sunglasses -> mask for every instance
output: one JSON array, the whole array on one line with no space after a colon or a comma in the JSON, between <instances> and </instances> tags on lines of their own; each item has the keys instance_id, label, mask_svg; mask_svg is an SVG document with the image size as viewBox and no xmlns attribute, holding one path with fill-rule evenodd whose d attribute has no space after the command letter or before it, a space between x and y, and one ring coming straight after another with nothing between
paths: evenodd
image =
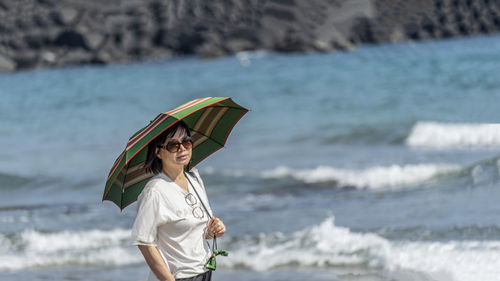
<instances>
[{"instance_id":1,"label":"sunglasses","mask_svg":"<svg viewBox=\"0 0 500 281\"><path fill-rule=\"evenodd\" d=\"M189 193L185 196L185 200L188 205L192 208L192 213L194 217L199 219L203 219L204 215L204 213L202 209L198 206L194 206L197 204L197 200L195 196L191 193Z\"/></svg>"},{"instance_id":2,"label":"sunglasses","mask_svg":"<svg viewBox=\"0 0 500 281\"><path fill-rule=\"evenodd\" d=\"M181 142L177 141L171 141L166 144L167 145L161 145L157 147L165 149L168 151L172 153L178 152L180 151L180 147L181 145L186 149L191 149L193 145L193 141L191 137L185 137Z\"/></svg>"}]
</instances>

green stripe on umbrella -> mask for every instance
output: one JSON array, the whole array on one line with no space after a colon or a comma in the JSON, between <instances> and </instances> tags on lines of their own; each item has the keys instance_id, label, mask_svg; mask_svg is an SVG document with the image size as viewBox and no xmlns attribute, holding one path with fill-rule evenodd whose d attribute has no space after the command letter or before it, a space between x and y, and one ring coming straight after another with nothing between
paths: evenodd
<instances>
[{"instance_id":1,"label":"green stripe on umbrella","mask_svg":"<svg viewBox=\"0 0 500 281\"><path fill-rule=\"evenodd\" d=\"M249 110L233 102L232 98L222 97L208 97L191 101L170 111L160 114L146 126L134 134L129 140L125 149L116 160L109 173L102 199L112 201L122 209L135 201L149 179L153 175L145 172L144 167L147 157L148 143L178 121L182 120L189 126L193 139L193 148L192 159L187 169L188 170L225 145L227 139L234 126Z\"/></svg>"}]
</instances>

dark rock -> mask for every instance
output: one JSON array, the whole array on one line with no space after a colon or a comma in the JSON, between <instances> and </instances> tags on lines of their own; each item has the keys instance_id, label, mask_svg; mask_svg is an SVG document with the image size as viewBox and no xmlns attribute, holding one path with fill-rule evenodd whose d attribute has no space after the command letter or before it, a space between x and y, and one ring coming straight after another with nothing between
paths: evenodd
<instances>
[{"instance_id":1,"label":"dark rock","mask_svg":"<svg viewBox=\"0 0 500 281\"><path fill-rule=\"evenodd\" d=\"M500 18L499 16L495 16L492 21L492 25L497 28L500 28Z\"/></svg>"},{"instance_id":2,"label":"dark rock","mask_svg":"<svg viewBox=\"0 0 500 281\"><path fill-rule=\"evenodd\" d=\"M255 45L258 41L257 35L255 31L255 30L252 29L247 27L238 27L240 28L236 28L227 34L227 37L235 39L239 39L254 43Z\"/></svg>"},{"instance_id":3,"label":"dark rock","mask_svg":"<svg viewBox=\"0 0 500 281\"><path fill-rule=\"evenodd\" d=\"M288 21L294 21L296 18L294 14L287 10L270 7L265 9L265 15L271 16L277 19Z\"/></svg>"},{"instance_id":4,"label":"dark rock","mask_svg":"<svg viewBox=\"0 0 500 281\"><path fill-rule=\"evenodd\" d=\"M176 53L181 54L190 54L194 53L195 49L203 44L205 40L200 33L192 32L181 31L181 34L176 30L159 29L153 37L152 40L153 45L162 47L170 49Z\"/></svg>"},{"instance_id":5,"label":"dark rock","mask_svg":"<svg viewBox=\"0 0 500 281\"><path fill-rule=\"evenodd\" d=\"M449 25L444 27L443 26L442 33L443 38L447 38L454 37L458 35L458 32L453 28Z\"/></svg>"},{"instance_id":6,"label":"dark rock","mask_svg":"<svg viewBox=\"0 0 500 281\"><path fill-rule=\"evenodd\" d=\"M149 59L174 55L195 54L201 57L215 57L254 49L269 49L284 52L306 52L315 51L326 52L339 49L352 49L357 44L463 36L485 33L492 34L500 31L500 4L493 0L314 0L307 1L287 0L202 1L160 0L113 0L109 1L43 0L17 1L0 0L0 49L2 53L3 69L15 69L45 66L87 63L105 64L140 59Z\"/></svg>"},{"instance_id":7,"label":"dark rock","mask_svg":"<svg viewBox=\"0 0 500 281\"><path fill-rule=\"evenodd\" d=\"M458 23L458 30L459 34L464 35L469 35L470 33L470 26L468 25L463 21L462 21Z\"/></svg>"},{"instance_id":8,"label":"dark rock","mask_svg":"<svg viewBox=\"0 0 500 281\"><path fill-rule=\"evenodd\" d=\"M414 40L418 40L420 37L419 33L420 29L418 25L418 24L412 22L407 24L404 26L407 37Z\"/></svg>"},{"instance_id":9,"label":"dark rock","mask_svg":"<svg viewBox=\"0 0 500 281\"><path fill-rule=\"evenodd\" d=\"M26 69L35 68L37 67L39 62L39 58L37 57L36 53L32 52L23 52L14 57L14 60L16 64L16 69Z\"/></svg>"},{"instance_id":10,"label":"dark rock","mask_svg":"<svg viewBox=\"0 0 500 281\"><path fill-rule=\"evenodd\" d=\"M429 34L434 34L436 28L434 23L429 16L425 15L424 15L420 23L420 27Z\"/></svg>"},{"instance_id":11,"label":"dark rock","mask_svg":"<svg viewBox=\"0 0 500 281\"><path fill-rule=\"evenodd\" d=\"M54 4L53 0L38 0L38 3L42 5L51 6L51 7L55 5Z\"/></svg>"},{"instance_id":12,"label":"dark rock","mask_svg":"<svg viewBox=\"0 0 500 281\"><path fill-rule=\"evenodd\" d=\"M6 27L5 27L1 22L0 25L0 33L6 33L10 30Z\"/></svg>"},{"instance_id":13,"label":"dark rock","mask_svg":"<svg viewBox=\"0 0 500 281\"><path fill-rule=\"evenodd\" d=\"M21 19L16 19L15 23L17 28L21 30L25 30L28 29L29 24L25 24L25 22Z\"/></svg>"},{"instance_id":14,"label":"dark rock","mask_svg":"<svg viewBox=\"0 0 500 281\"><path fill-rule=\"evenodd\" d=\"M5 48L12 50L22 50L26 48L24 45L25 42L17 38L13 38L15 39L8 40L4 43L3 44Z\"/></svg>"},{"instance_id":15,"label":"dark rock","mask_svg":"<svg viewBox=\"0 0 500 281\"><path fill-rule=\"evenodd\" d=\"M150 9L152 14L152 18L160 27L166 21L166 17L164 13L165 9L166 11L166 6L160 1L153 1L149 6Z\"/></svg>"},{"instance_id":16,"label":"dark rock","mask_svg":"<svg viewBox=\"0 0 500 281\"><path fill-rule=\"evenodd\" d=\"M152 39L152 41L155 46L162 47L167 47L168 45L168 32L166 29L162 28L161 28L157 30ZM115 41L119 40L119 39L115 37Z\"/></svg>"},{"instance_id":17,"label":"dark rock","mask_svg":"<svg viewBox=\"0 0 500 281\"><path fill-rule=\"evenodd\" d=\"M123 52L127 52L132 49L135 48L137 39L131 34L133 33L123 32L122 33L116 34L115 40L119 38L119 41L116 41L115 48L121 49Z\"/></svg>"},{"instance_id":18,"label":"dark rock","mask_svg":"<svg viewBox=\"0 0 500 281\"><path fill-rule=\"evenodd\" d=\"M196 33L192 34L188 33L182 33L178 38L176 42L175 42L170 46L169 47L176 52L180 54L190 54L194 53L194 50L204 42L204 40L200 33Z\"/></svg>"},{"instance_id":19,"label":"dark rock","mask_svg":"<svg viewBox=\"0 0 500 281\"><path fill-rule=\"evenodd\" d=\"M0 10L7 11L9 10L9 7L2 1L0 1Z\"/></svg>"},{"instance_id":20,"label":"dark rock","mask_svg":"<svg viewBox=\"0 0 500 281\"><path fill-rule=\"evenodd\" d=\"M376 41L374 35L371 21L365 18L360 18L355 21L351 30L351 40L356 43L375 43Z\"/></svg>"},{"instance_id":21,"label":"dark rock","mask_svg":"<svg viewBox=\"0 0 500 281\"><path fill-rule=\"evenodd\" d=\"M89 49L87 46L86 41L83 35L78 32L74 30L65 30L67 31L63 31L55 38L54 43L56 46L61 47L76 48Z\"/></svg>"},{"instance_id":22,"label":"dark rock","mask_svg":"<svg viewBox=\"0 0 500 281\"><path fill-rule=\"evenodd\" d=\"M284 5L293 5L295 4L295 0L270 0L270 2L272 2Z\"/></svg>"},{"instance_id":23,"label":"dark rock","mask_svg":"<svg viewBox=\"0 0 500 281\"><path fill-rule=\"evenodd\" d=\"M45 34L36 33L32 34L29 34L25 35L23 39L29 48L34 50L38 50L47 46L50 45L53 40L48 36Z\"/></svg>"},{"instance_id":24,"label":"dark rock","mask_svg":"<svg viewBox=\"0 0 500 281\"><path fill-rule=\"evenodd\" d=\"M33 19L34 23L38 26L36 27L43 28L49 26L49 25L48 21L39 15L35 15Z\"/></svg>"},{"instance_id":25,"label":"dark rock","mask_svg":"<svg viewBox=\"0 0 500 281\"><path fill-rule=\"evenodd\" d=\"M479 27L479 32L486 34L493 32L495 29L495 28L491 26L491 24L487 21L483 19L481 19L478 21Z\"/></svg>"},{"instance_id":26,"label":"dark rock","mask_svg":"<svg viewBox=\"0 0 500 281\"><path fill-rule=\"evenodd\" d=\"M285 36L284 40L277 42L274 48L278 51L283 52L302 52L311 51L312 46L308 44L306 39L302 37L296 32L292 30L288 30L288 31Z\"/></svg>"}]
</instances>

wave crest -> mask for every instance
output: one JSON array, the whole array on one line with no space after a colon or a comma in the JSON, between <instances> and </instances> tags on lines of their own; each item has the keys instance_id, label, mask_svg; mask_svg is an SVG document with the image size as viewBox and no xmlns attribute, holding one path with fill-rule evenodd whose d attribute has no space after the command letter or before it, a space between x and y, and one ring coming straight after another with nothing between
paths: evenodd
<instances>
[{"instance_id":1,"label":"wave crest","mask_svg":"<svg viewBox=\"0 0 500 281\"><path fill-rule=\"evenodd\" d=\"M17 235L11 236L0 234L0 270L21 270L26 268L59 266L70 265L91 265L95 266L118 265L123 265L142 262L143 260L135 248L127 247L123 246L129 244L130 230L115 229L110 231L98 230L76 231L66 231L51 233L46 233L34 230L26 230Z\"/></svg>"},{"instance_id":2,"label":"wave crest","mask_svg":"<svg viewBox=\"0 0 500 281\"><path fill-rule=\"evenodd\" d=\"M334 226L334 217L330 217L319 225L299 231L288 236L281 233L261 234L256 241L249 238L240 240L232 247L237 249L230 252L230 258L221 259L221 265L235 269L241 267L259 271L264 271L291 265L299 265L303 267L324 267L346 265L357 265L368 264L372 266L382 266L386 264L384 256L378 253L385 252L389 246L388 241L374 234L365 234L353 233L347 228Z\"/></svg>"},{"instance_id":3,"label":"wave crest","mask_svg":"<svg viewBox=\"0 0 500 281\"><path fill-rule=\"evenodd\" d=\"M291 177L309 184L325 182L335 182L340 186L346 186L358 188L381 188L386 187L391 188L419 184L428 180L439 174L446 173L459 170L461 167L456 165L442 164L419 164L417 165L404 165L378 166L360 170L339 169L326 166L320 166L314 169L310 169L296 170L285 167L280 167L268 172L263 172L263 177L268 178L276 178Z\"/></svg>"},{"instance_id":4,"label":"wave crest","mask_svg":"<svg viewBox=\"0 0 500 281\"><path fill-rule=\"evenodd\" d=\"M228 249L230 254L217 260L218 266L235 269L243 268L258 271L267 271L279 268L297 267L308 268L330 268L355 267L368 270L374 269L384 272L394 272L408 270L436 276L436 274L451 276L450 280L463 281L481 280L490 281L497 280L500 245L500 241L449 241L445 242L435 241L392 241L374 233L361 233L352 231L347 227L335 226L333 215L322 222L290 234L279 233L263 233L255 237L246 236L230 237L221 240L221 248ZM27 268L59 266L124 266L145 262L135 247L129 246L130 230L115 229L109 230L66 231L49 233L32 230L27 230L19 234L13 235L0 234L0 270L22 270Z\"/></svg>"},{"instance_id":5,"label":"wave crest","mask_svg":"<svg viewBox=\"0 0 500 281\"><path fill-rule=\"evenodd\" d=\"M356 233L347 228L336 226L332 216L318 225L310 227L288 235L282 233L262 234L255 240L248 237L230 245L230 257L218 259L218 265L229 268L244 268L259 271L267 271L279 268L293 267L318 268L335 268L349 266L393 272L403 270L419 272L437 278L429 278L424 280L452 280L461 281L484 280L490 281L497 280L500 245L500 241L453 241L443 242L421 241L391 241L373 233Z\"/></svg>"},{"instance_id":6,"label":"wave crest","mask_svg":"<svg viewBox=\"0 0 500 281\"><path fill-rule=\"evenodd\" d=\"M500 124L451 124L432 122L418 122L412 129L406 140L406 144L411 147L436 148L472 148L491 147L500 148Z\"/></svg>"}]
</instances>

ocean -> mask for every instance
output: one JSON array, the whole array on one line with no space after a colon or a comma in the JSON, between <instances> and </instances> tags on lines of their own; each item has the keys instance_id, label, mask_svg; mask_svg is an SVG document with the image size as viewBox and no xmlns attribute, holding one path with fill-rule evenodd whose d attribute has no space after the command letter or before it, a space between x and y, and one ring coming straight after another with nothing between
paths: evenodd
<instances>
[{"instance_id":1,"label":"ocean","mask_svg":"<svg viewBox=\"0 0 500 281\"><path fill-rule=\"evenodd\" d=\"M500 134L498 102L500 98L500 36L361 46L352 51L314 54L279 54L265 51L245 52L219 59L203 60L192 57L107 66L88 66L34 70L0 75L0 280L12 281L35 280L114 280L135 281L146 280L149 270L137 248L131 245L130 231L136 212L136 203L122 211L109 201L101 202L106 178L115 159L125 147L128 138L157 115L194 99L207 96L228 96L251 110L235 127L225 147L198 165L206 186L212 209L227 225L227 233L218 242L219 248L229 250L229 257L218 257L214 279L223 281L238 280L380 280L497 281L500 273Z\"/></svg>"}]
</instances>

